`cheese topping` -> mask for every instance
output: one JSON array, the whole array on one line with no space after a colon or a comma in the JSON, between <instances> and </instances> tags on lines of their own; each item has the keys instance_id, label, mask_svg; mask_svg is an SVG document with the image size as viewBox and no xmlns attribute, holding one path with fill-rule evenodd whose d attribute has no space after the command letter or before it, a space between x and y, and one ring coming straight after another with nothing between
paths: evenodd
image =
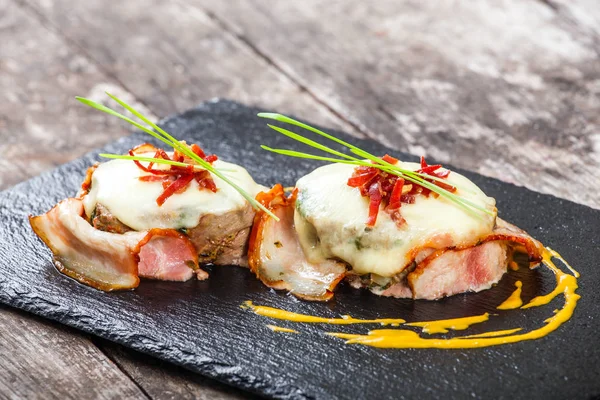
<instances>
[{"instance_id":1,"label":"cheese topping","mask_svg":"<svg viewBox=\"0 0 600 400\"><path fill-rule=\"evenodd\" d=\"M158 206L156 199L164 190L161 182L151 182L139 181L139 176L150 175L140 169L131 160L114 160L99 165L92 175L91 191L83 198L86 215L91 216L97 204L102 204L117 218L126 225L138 231L154 228L170 228L175 229L196 227L201 217L207 214L220 215L247 207L247 201L232 187L215 175L211 175L217 187L217 192L198 188L198 184L194 179L183 193L177 193L167 199L162 206ZM212 164L231 180L253 196L265 188L256 183L244 168L235 164L217 160ZM152 157L153 153L139 155Z\"/></svg>"},{"instance_id":2,"label":"cheese topping","mask_svg":"<svg viewBox=\"0 0 600 400\"><path fill-rule=\"evenodd\" d=\"M390 277L400 272L412 262L418 250L428 248L437 249L455 246L473 246L478 240L491 232L495 223L495 200L487 196L470 180L454 171L444 181L458 188L456 194L478 205L494 212L494 216L475 211L469 212L447 199L440 197L418 195L414 204L402 204L400 211L406 222L400 229L381 206L376 224L372 229L365 226L368 215L369 200L361 195L358 189L347 186L347 182L354 170L354 166L346 164L331 164L319 168L299 180L296 185L299 190L294 220L302 248L311 262L316 262L325 258L338 258L350 264L356 274L372 273L385 277ZM415 170L420 168L419 164L398 162L403 168Z\"/></svg>"}]
</instances>

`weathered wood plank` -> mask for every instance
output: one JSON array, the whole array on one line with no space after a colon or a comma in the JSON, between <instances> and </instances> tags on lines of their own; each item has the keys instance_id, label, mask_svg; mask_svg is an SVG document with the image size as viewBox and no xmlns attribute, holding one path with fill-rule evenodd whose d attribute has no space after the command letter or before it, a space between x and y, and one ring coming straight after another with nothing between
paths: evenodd
<instances>
[{"instance_id":1,"label":"weathered wood plank","mask_svg":"<svg viewBox=\"0 0 600 400\"><path fill-rule=\"evenodd\" d=\"M25 0L34 8L44 15L61 34L78 45L94 60L125 86L156 113L162 116L183 111L201 102L214 97L222 97L302 116L327 125L339 126L352 131L329 111L246 47L241 45L202 12L185 4L155 0L146 2L133 1L121 3L119 7L107 7L106 2L99 0L79 2L75 5L70 0L51 0L45 1Z\"/></svg>"},{"instance_id":2,"label":"weathered wood plank","mask_svg":"<svg viewBox=\"0 0 600 400\"><path fill-rule=\"evenodd\" d=\"M155 399L183 399L214 400L255 398L249 394L193 373L184 369L104 340L95 339L95 341L109 357L131 376L145 391L149 396Z\"/></svg>"},{"instance_id":3,"label":"weathered wood plank","mask_svg":"<svg viewBox=\"0 0 600 400\"><path fill-rule=\"evenodd\" d=\"M331 2L323 0L296 2L245 1L221 2L194 0L197 5L271 59L291 77L358 126L387 144L417 154L424 154L448 163L596 207L600 207L600 193L596 190L600 175L600 67L597 49L585 30L575 31L564 24L555 9L540 1L424 2L410 0L379 2Z\"/></svg>"},{"instance_id":4,"label":"weathered wood plank","mask_svg":"<svg viewBox=\"0 0 600 400\"><path fill-rule=\"evenodd\" d=\"M133 398L140 399L147 398L137 386L86 337L72 330L31 315L0 305L0 397L15 399L80 399L84 398L105 399Z\"/></svg>"},{"instance_id":5,"label":"weathered wood plank","mask_svg":"<svg viewBox=\"0 0 600 400\"><path fill-rule=\"evenodd\" d=\"M97 147L125 134L127 130L115 119L82 106L73 99L75 95L85 95L100 98L106 88L131 98L116 82L103 75L89 59L74 51L62 40L43 26L14 2L10 0L0 0L0 34L2 38L0 48L0 139L0 190L81 155L92 148Z\"/></svg>"}]
</instances>

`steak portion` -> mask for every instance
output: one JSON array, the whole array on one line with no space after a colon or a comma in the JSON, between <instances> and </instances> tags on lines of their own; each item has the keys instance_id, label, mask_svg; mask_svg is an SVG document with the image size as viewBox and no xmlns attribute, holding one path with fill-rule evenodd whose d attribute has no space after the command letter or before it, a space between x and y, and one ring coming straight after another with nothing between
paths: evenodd
<instances>
[{"instance_id":1,"label":"steak portion","mask_svg":"<svg viewBox=\"0 0 600 400\"><path fill-rule=\"evenodd\" d=\"M91 218L91 223L93 227L99 230L112 233L116 233L120 234L131 231L133 230L123 223L120 220L113 216L107 208L101 204L98 203Z\"/></svg>"},{"instance_id":2,"label":"steak portion","mask_svg":"<svg viewBox=\"0 0 600 400\"><path fill-rule=\"evenodd\" d=\"M209 214L202 217L196 227L185 230L185 233L198 254L198 264L203 265L207 264L248 266L247 260L248 240L254 218L255 213L251 205L247 204L245 208L220 215ZM124 224L117 218L102 204L97 204L91 219L92 226L101 231L121 234L133 230Z\"/></svg>"},{"instance_id":3,"label":"steak portion","mask_svg":"<svg viewBox=\"0 0 600 400\"><path fill-rule=\"evenodd\" d=\"M247 256L248 246L248 241L254 218L255 212L251 205L247 203L245 208L233 211L220 215L207 214L202 217L196 227L187 230L187 234L198 253L198 260L200 264L232 265L244 266L248 266Z\"/></svg>"}]
</instances>

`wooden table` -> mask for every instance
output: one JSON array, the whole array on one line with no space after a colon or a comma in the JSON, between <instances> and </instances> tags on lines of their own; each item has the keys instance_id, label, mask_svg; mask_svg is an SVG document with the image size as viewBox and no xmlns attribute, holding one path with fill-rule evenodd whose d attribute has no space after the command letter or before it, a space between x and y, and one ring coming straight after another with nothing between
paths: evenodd
<instances>
[{"instance_id":1,"label":"wooden table","mask_svg":"<svg viewBox=\"0 0 600 400\"><path fill-rule=\"evenodd\" d=\"M7 188L128 133L128 128L117 120L74 102L76 94L104 101L105 89L137 105L155 118L177 113L214 97L224 97L294 115L362 137L370 137L395 148L465 168L600 209L600 8L595 0L520 0L464 2L378 1L213 1L209 0L163 1L128 0L116 3L99 0L0 0L0 189ZM29 398L237 398L244 394L113 344L4 306L0 311L0 397Z\"/></svg>"}]
</instances>

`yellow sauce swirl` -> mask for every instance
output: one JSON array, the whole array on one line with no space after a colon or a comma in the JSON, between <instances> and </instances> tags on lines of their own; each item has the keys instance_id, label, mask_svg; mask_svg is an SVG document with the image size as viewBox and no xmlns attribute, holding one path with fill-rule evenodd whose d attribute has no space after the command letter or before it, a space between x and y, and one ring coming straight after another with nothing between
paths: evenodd
<instances>
[{"instance_id":1,"label":"yellow sauce swirl","mask_svg":"<svg viewBox=\"0 0 600 400\"><path fill-rule=\"evenodd\" d=\"M296 330L288 328L282 327L281 327L274 325L267 324L266 326L274 332L293 333L297 334L300 333Z\"/></svg>"},{"instance_id":2,"label":"yellow sauce swirl","mask_svg":"<svg viewBox=\"0 0 600 400\"><path fill-rule=\"evenodd\" d=\"M477 316L459 318L442 320L438 320L421 322L407 323L406 326L421 327L423 332L429 334L444 333L448 333L448 329L457 330L463 330L468 329L468 327L474 324L483 322L489 320L489 312L481 315Z\"/></svg>"},{"instance_id":3,"label":"yellow sauce swirl","mask_svg":"<svg viewBox=\"0 0 600 400\"><path fill-rule=\"evenodd\" d=\"M325 334L346 340L346 344L359 344L382 348L433 348L448 349L485 347L541 338L554 331L571 318L580 296L576 294L578 273L554 250L547 248L543 255L543 264L554 273L556 280L556 288L548 294L536 297L522 307L521 292L522 283L519 281L515 284L517 288L506 301L500 305L498 309L530 308L545 305L562 294L565 300L563 307L555 311L553 316L545 320L543 326L525 333L519 333L523 328L515 328L447 338L431 337L421 337L417 332L407 329L374 329L365 334L357 334L330 332ZM383 325L399 325L422 328L423 333L431 334L440 333L447 333L448 329L463 330L474 324L485 322L490 318L488 313L477 316L444 320L407 323L401 319L357 319L346 315L339 318L325 318L290 312L271 307L258 306L246 301L243 307L248 308L259 315L282 320L297 322L335 324L341 325L352 324L379 323ZM572 274L565 273L552 262L553 257L562 261Z\"/></svg>"},{"instance_id":4,"label":"yellow sauce swirl","mask_svg":"<svg viewBox=\"0 0 600 400\"><path fill-rule=\"evenodd\" d=\"M515 309L521 307L523 304L521 297L522 285L522 281L515 282L516 290L501 304L496 308L502 310L506 310Z\"/></svg>"},{"instance_id":5,"label":"yellow sauce swirl","mask_svg":"<svg viewBox=\"0 0 600 400\"><path fill-rule=\"evenodd\" d=\"M517 332L522 330L522 328L514 328L516 329L511 329L495 331L486 332L478 334L463 336L463 338L478 338L493 337L509 335Z\"/></svg>"},{"instance_id":6,"label":"yellow sauce swirl","mask_svg":"<svg viewBox=\"0 0 600 400\"><path fill-rule=\"evenodd\" d=\"M307 323L321 323L337 325L362 324L367 324L378 323L382 325L387 325L396 326L405 323L406 321L402 319L357 319L345 314L339 318L326 318L313 316L291 312L271 307L254 305L251 301L246 301L241 307L250 309L256 314L276 319Z\"/></svg>"}]
</instances>

